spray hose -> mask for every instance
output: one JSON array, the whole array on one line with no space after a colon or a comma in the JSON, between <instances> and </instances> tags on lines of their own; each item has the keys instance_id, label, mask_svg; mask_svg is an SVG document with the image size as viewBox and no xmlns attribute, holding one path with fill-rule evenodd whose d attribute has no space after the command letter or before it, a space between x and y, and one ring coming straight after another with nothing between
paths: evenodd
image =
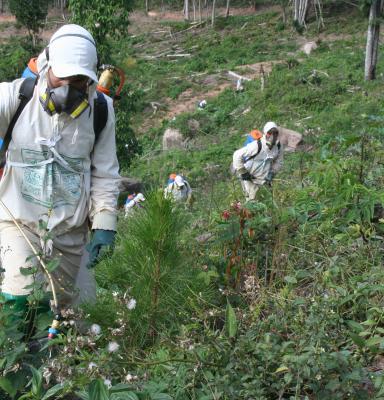
<instances>
[{"instance_id":1,"label":"spray hose","mask_svg":"<svg viewBox=\"0 0 384 400\"><path fill-rule=\"evenodd\" d=\"M0 198L0 203L3 208L16 226L24 238L34 254L41 265L45 274L46 274L50 286L52 291L54 310L55 315L53 320L51 326L48 331L48 338L51 339L55 338L59 332L60 323L61 315L59 308L58 300L55 286L54 285L52 277L44 261L37 251L32 243L26 235L17 221L9 209Z\"/></svg>"}]
</instances>

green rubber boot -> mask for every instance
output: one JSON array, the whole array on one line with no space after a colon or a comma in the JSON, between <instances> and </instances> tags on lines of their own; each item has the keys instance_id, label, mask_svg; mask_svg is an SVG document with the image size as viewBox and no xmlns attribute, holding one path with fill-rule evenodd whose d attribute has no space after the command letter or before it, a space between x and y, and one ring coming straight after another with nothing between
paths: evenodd
<instances>
[{"instance_id":1,"label":"green rubber boot","mask_svg":"<svg viewBox=\"0 0 384 400\"><path fill-rule=\"evenodd\" d=\"M1 311L0 326L7 330L17 331L21 333L21 338L27 342L34 336L38 329L38 325L44 325L44 316L47 321L47 327L52 317L47 315L50 309L49 304L49 300L44 299L36 304L29 304L27 299L29 295L12 295L4 292L0 294L0 309ZM43 335L47 335L46 330Z\"/></svg>"},{"instance_id":2,"label":"green rubber boot","mask_svg":"<svg viewBox=\"0 0 384 400\"><path fill-rule=\"evenodd\" d=\"M1 305L1 309L3 313L3 319L2 323L4 326L8 326L20 323L20 322L25 321L25 318L28 311L28 303L27 299L28 295L14 295L2 292L0 295L2 298Z\"/></svg>"}]
</instances>

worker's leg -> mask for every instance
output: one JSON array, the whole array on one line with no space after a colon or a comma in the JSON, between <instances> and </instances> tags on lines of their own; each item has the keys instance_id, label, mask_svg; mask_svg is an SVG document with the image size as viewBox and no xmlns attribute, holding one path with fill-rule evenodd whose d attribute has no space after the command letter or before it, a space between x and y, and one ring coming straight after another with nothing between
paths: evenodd
<instances>
[{"instance_id":1,"label":"worker's leg","mask_svg":"<svg viewBox=\"0 0 384 400\"><path fill-rule=\"evenodd\" d=\"M33 253L26 240L16 226L11 222L0 222L1 263L4 270L1 288L2 293L17 296L31 294L31 288L27 286L34 284L34 275L26 275L21 272L20 268L28 268L36 265L37 261L36 257L33 257ZM40 244L38 237L25 228L23 231L28 238L39 252ZM42 274L40 273L35 277L42 280Z\"/></svg>"},{"instance_id":2,"label":"worker's leg","mask_svg":"<svg viewBox=\"0 0 384 400\"><path fill-rule=\"evenodd\" d=\"M76 286L77 292L73 300L73 305L76 306L83 303L94 303L96 299L96 283L93 271L86 267L89 261L89 254L85 247L81 260L79 272L77 276L76 282Z\"/></svg>"},{"instance_id":3,"label":"worker's leg","mask_svg":"<svg viewBox=\"0 0 384 400\"><path fill-rule=\"evenodd\" d=\"M76 282L77 282L81 266L81 263L87 236L87 228L85 224L83 226L74 230L69 233L55 237L53 241L53 256L60 257L60 266L52 273L60 303L60 307L67 307L71 306L78 301L80 294L91 279L92 277L89 271L84 271L86 263L84 263L82 267L83 272L80 287L76 287Z\"/></svg>"},{"instance_id":4,"label":"worker's leg","mask_svg":"<svg viewBox=\"0 0 384 400\"><path fill-rule=\"evenodd\" d=\"M255 200L257 191L258 191L259 187L260 186L251 181L248 181L242 180L241 183L245 197L246 197L246 202L252 201Z\"/></svg>"},{"instance_id":5,"label":"worker's leg","mask_svg":"<svg viewBox=\"0 0 384 400\"><path fill-rule=\"evenodd\" d=\"M2 265L5 270L1 290L2 292L11 295L29 295L32 287L26 288L26 286L32 285L35 279L41 282L45 282L44 287L48 292L52 292L49 282L40 265L38 274L34 275L23 275L20 270L20 266L24 268L37 264L37 259L33 257L33 253L22 234L13 223L8 223L2 222L0 226L1 260ZM51 273L52 280L55 287L59 302L60 308L65 307L71 304L78 291L75 285L80 266L81 258L86 240L87 230L85 225L66 234L53 238L53 251L51 256L44 259L47 264L51 259L59 258L60 262L59 266ZM39 253L41 251L40 238L23 225L23 231Z\"/></svg>"},{"instance_id":6,"label":"worker's leg","mask_svg":"<svg viewBox=\"0 0 384 400\"><path fill-rule=\"evenodd\" d=\"M34 275L26 275L21 272L20 267L26 268L35 266L37 261L35 257L32 257L33 253L26 240L14 224L10 222L0 222L1 264L4 270L1 287L2 301L2 307L4 311L10 311L7 314L7 319L4 323L14 323L18 324L26 319L28 308L27 298L32 290L31 286L35 279L42 281L42 274L38 273ZM37 249L40 243L36 236L26 229L22 230Z\"/></svg>"}]
</instances>

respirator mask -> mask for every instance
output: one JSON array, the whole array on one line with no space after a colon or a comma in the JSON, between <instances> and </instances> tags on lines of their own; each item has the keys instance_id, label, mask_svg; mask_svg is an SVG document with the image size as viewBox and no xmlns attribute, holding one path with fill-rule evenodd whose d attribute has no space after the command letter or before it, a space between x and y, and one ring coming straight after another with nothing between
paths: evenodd
<instances>
[{"instance_id":1,"label":"respirator mask","mask_svg":"<svg viewBox=\"0 0 384 400\"><path fill-rule=\"evenodd\" d=\"M267 133L265 136L265 141L267 145L270 149L277 143L278 139L279 132L278 131L276 128L274 128L267 132Z\"/></svg>"},{"instance_id":2,"label":"respirator mask","mask_svg":"<svg viewBox=\"0 0 384 400\"><path fill-rule=\"evenodd\" d=\"M71 116L74 119L79 117L89 106L87 91L78 89L68 84L54 88L52 88L48 79L46 91L40 97L40 101L44 109L49 115L64 112Z\"/></svg>"}]
</instances>

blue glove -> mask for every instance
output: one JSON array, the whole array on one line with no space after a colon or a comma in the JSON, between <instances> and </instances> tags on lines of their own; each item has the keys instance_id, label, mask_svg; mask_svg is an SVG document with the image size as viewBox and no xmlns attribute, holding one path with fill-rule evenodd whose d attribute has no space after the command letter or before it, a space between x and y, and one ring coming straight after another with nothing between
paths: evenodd
<instances>
[{"instance_id":1,"label":"blue glove","mask_svg":"<svg viewBox=\"0 0 384 400\"><path fill-rule=\"evenodd\" d=\"M99 260L100 256L108 250L108 249L113 247L116 232L109 230L97 229L94 230L90 241L87 245L86 248L89 253L89 261L87 265L88 269L92 268L96 265Z\"/></svg>"}]
</instances>

